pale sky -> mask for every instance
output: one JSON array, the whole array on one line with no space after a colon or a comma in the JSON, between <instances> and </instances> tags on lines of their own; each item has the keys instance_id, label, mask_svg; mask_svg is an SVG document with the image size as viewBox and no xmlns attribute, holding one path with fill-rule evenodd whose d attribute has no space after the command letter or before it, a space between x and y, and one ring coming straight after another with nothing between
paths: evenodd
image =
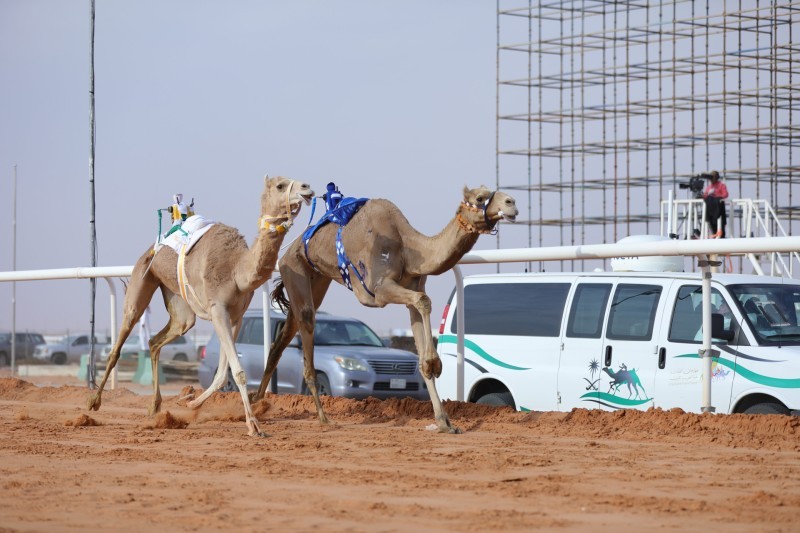
<instances>
[{"instance_id":1,"label":"pale sky","mask_svg":"<svg viewBox=\"0 0 800 533\"><path fill-rule=\"evenodd\" d=\"M433 236L454 216L464 186L495 185L495 101L496 7L495 2L454 0L366 1L286 1L158 0L119 1L97 0L95 49L96 135L95 183L98 266L132 265L157 236L156 209L168 206L175 192L194 199L196 212L238 228L250 244L256 235L263 175L282 175L309 182L320 195L328 181L335 181L347 196L388 198L397 204L417 230ZM0 0L0 271L12 271L13 165L17 165L16 270L90 266L89 108L90 0ZM89 330L90 296L88 280L17 282L16 329L53 334ZM361 307L347 290L333 284L321 309L362 319L380 334L408 326L408 312L402 305L373 310ZM428 279L434 330L455 282L451 272ZM107 333L110 316L107 284L100 280L97 293L96 330ZM11 283L0 283L0 331L11 328ZM525 228L503 228L503 247L526 246ZM167 322L159 292L154 298L151 328L158 330ZM286 242L297 236L308 221L309 210L304 208ZM495 249L495 238L483 235L474 249ZM210 333L209 322L198 321L198 331ZM122 285L117 282L120 310Z\"/></svg>"}]
</instances>

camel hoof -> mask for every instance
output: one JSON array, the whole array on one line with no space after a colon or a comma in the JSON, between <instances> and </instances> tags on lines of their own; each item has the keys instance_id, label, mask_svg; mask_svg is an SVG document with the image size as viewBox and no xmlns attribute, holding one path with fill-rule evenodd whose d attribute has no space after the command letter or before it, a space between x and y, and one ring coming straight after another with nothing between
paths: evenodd
<instances>
[{"instance_id":1,"label":"camel hoof","mask_svg":"<svg viewBox=\"0 0 800 533\"><path fill-rule=\"evenodd\" d=\"M99 397L100 396L95 395L91 397L90 397L87 403L87 407L89 410L98 411L101 405L101 401Z\"/></svg>"},{"instance_id":2,"label":"camel hoof","mask_svg":"<svg viewBox=\"0 0 800 533\"><path fill-rule=\"evenodd\" d=\"M428 360L423 362L422 365L421 370L424 376L430 379L432 379L440 377L442 370L442 363L438 356L434 359Z\"/></svg>"}]
</instances>

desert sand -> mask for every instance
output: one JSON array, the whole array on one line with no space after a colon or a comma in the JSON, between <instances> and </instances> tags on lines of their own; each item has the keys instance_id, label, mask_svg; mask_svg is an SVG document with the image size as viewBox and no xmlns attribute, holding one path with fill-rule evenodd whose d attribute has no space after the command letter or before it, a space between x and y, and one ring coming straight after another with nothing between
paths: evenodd
<instances>
[{"instance_id":1,"label":"desert sand","mask_svg":"<svg viewBox=\"0 0 800 533\"><path fill-rule=\"evenodd\" d=\"M463 435L441 434L427 429L433 421L430 403L409 400L388 401L323 398L331 426L319 425L310 396L270 395L253 407L267 438L247 437L239 393L216 393L196 412L184 406L199 390L190 382L165 385L161 415L147 417L148 389L124 383L104 393L101 410L89 412L85 407L89 392L85 384L70 378L0 377L0 531L65 531L90 530L137 531L416 531L645 531L654 530L797 531L800 526L800 418L771 415L700 415L674 411L618 411L526 412L448 401L445 407Z\"/></svg>"}]
</instances>

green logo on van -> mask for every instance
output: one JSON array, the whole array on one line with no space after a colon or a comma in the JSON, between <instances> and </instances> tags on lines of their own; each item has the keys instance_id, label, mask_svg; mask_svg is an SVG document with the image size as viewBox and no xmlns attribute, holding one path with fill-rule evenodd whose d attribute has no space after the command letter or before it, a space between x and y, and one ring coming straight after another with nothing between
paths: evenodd
<instances>
[{"instance_id":1,"label":"green logo on van","mask_svg":"<svg viewBox=\"0 0 800 533\"><path fill-rule=\"evenodd\" d=\"M755 383L769 387L782 388L800 388L800 378L776 378L763 375L748 369L740 363L738 365L734 362L728 359L720 357L712 359L713 361L734 371L743 377ZM699 355L695 353L676 355L677 358L687 358L700 359Z\"/></svg>"},{"instance_id":2,"label":"green logo on van","mask_svg":"<svg viewBox=\"0 0 800 533\"><path fill-rule=\"evenodd\" d=\"M489 354L474 342L465 338L464 343L465 347L473 352L480 357L497 366L511 370L529 370L530 368L516 366L503 362ZM440 335L438 342L440 344L448 343L455 344L457 343L457 337L454 335Z\"/></svg>"},{"instance_id":3,"label":"green logo on van","mask_svg":"<svg viewBox=\"0 0 800 533\"><path fill-rule=\"evenodd\" d=\"M612 407L619 407L623 408L630 407L637 407L652 401L652 398L638 399L630 399L608 393L597 391L592 391L581 396L581 399Z\"/></svg>"},{"instance_id":4,"label":"green logo on van","mask_svg":"<svg viewBox=\"0 0 800 533\"><path fill-rule=\"evenodd\" d=\"M582 395L580 399L593 402L613 408L622 408L637 407L652 401L652 398L648 398L645 390L635 369L628 369L626 364L622 363L617 371L609 367L601 367L597 360L593 359L589 365L591 379L583 378L590 384L585 388L592 391ZM605 372L610 379L608 392L603 392L598 390L600 371ZM620 389L624 392L627 387L628 397L619 395ZM598 374L597 380L594 375Z\"/></svg>"}]
</instances>

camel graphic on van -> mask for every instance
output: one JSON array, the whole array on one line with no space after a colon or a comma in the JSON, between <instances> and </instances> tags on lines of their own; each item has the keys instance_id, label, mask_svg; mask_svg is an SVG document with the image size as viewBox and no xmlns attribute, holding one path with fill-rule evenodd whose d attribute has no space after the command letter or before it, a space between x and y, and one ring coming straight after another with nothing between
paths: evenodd
<instances>
[{"instance_id":1,"label":"camel graphic on van","mask_svg":"<svg viewBox=\"0 0 800 533\"><path fill-rule=\"evenodd\" d=\"M612 379L609 386L609 394L613 388L615 395L619 390L622 385L628 385L629 399L635 393L635 398L639 400L640 390L641 387L641 392L646 398L646 393L637 374L635 369L628 370L626 364L621 364L619 370L615 372L610 367L603 367L602 371L606 372Z\"/></svg>"}]
</instances>

